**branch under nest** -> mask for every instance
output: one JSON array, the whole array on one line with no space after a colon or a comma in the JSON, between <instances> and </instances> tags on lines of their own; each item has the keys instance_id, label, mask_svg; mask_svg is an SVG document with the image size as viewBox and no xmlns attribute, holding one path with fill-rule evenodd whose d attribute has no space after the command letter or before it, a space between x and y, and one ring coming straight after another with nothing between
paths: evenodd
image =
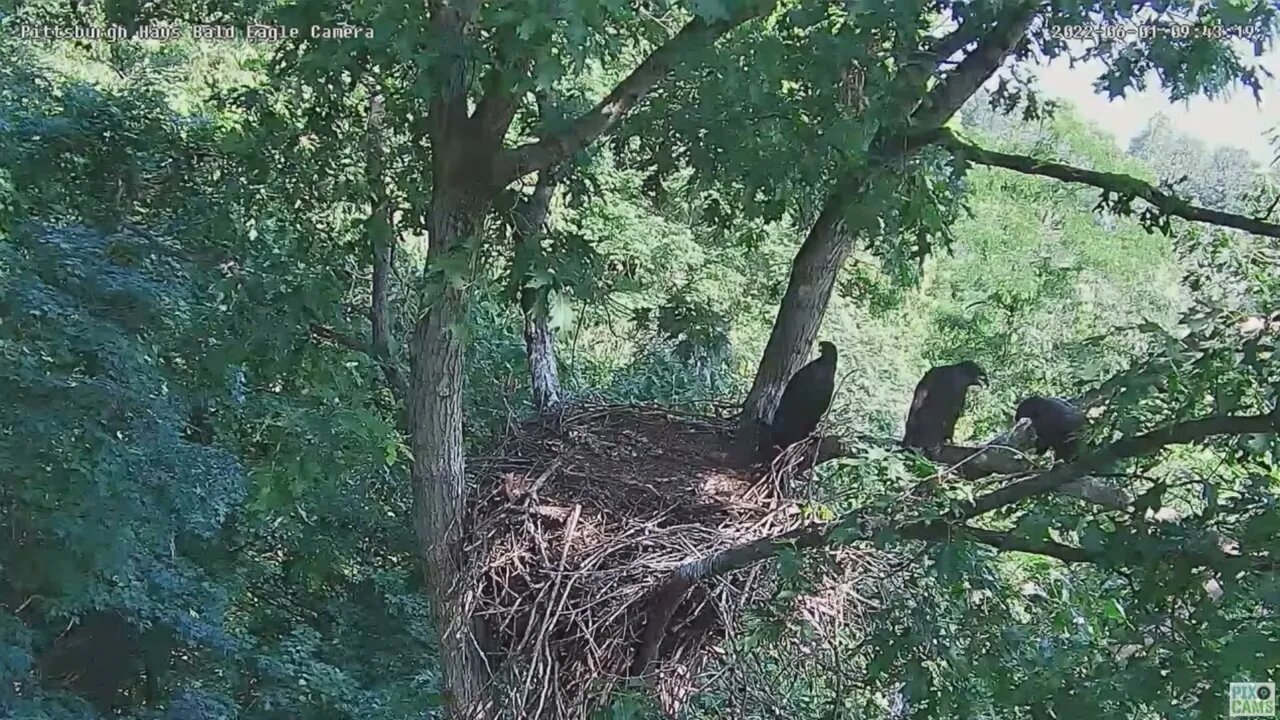
<instances>
[{"instance_id":1,"label":"branch under nest","mask_svg":"<svg viewBox=\"0 0 1280 720\"><path fill-rule=\"evenodd\" d=\"M733 469L728 458L733 421L643 406L592 406L565 413L557 427L534 423L517 428L494 455L473 465L485 488L472 499L467 552L477 570L468 609L481 628L477 639L493 672L499 704L520 717L586 717L606 701L615 687L630 677L641 652L662 657L661 669L650 676L670 708L688 693L708 644L723 633L745 604L766 600L773 593L771 576L748 569L681 591L681 602L665 615L660 638L644 638L652 590L671 574L692 561L750 541L784 534L803 522L798 504L784 495L794 476L811 468L823 445L814 441L794 446L767 471Z\"/></svg>"},{"instance_id":2,"label":"branch under nest","mask_svg":"<svg viewBox=\"0 0 1280 720\"><path fill-rule=\"evenodd\" d=\"M941 447L927 453L945 464L938 474L968 477L1013 473L1014 481L964 504L948 519L898 521L862 509L828 523L808 523L793 490L812 486L798 483L816 463L845 453L831 437L793 445L766 471L735 469L729 459L734 421L645 406L592 406L573 409L553 424L535 422L516 428L495 454L471 465L482 481L470 500L467 554L475 573L465 609L476 622L477 642L492 670L495 700L515 716L585 718L605 704L617 686L639 676L650 681L669 710L687 696L707 655L704 651L729 631L744 606L772 598L776 580L757 563L787 549L838 547L860 583L871 582L882 553L849 546L889 528L902 537L933 542L960 537L1002 549L1037 552L1071 562L1096 562L1094 555L1057 543L1028 544L1022 539L965 524L993 508L1041 493L1096 494L1088 499L1112 509L1129 509L1128 493L1086 476L1108 462L1208 433L1267 429L1272 418L1241 418L1226 422L1196 421L1114 443L1072 463L1042 471L1020 450L1034 441L1025 422L978 448ZM838 601L858 605L856 591Z\"/></svg>"}]
</instances>

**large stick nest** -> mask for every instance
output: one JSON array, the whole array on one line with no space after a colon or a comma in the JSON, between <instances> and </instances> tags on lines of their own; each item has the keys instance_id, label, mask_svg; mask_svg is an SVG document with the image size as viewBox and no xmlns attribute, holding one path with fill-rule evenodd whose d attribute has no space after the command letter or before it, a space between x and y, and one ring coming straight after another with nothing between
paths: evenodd
<instances>
[{"instance_id":1,"label":"large stick nest","mask_svg":"<svg viewBox=\"0 0 1280 720\"><path fill-rule=\"evenodd\" d=\"M779 487L811 465L815 443L794 448L769 472L733 469L728 457L731 424L727 420L679 413L661 408L608 406L576 409L562 417L557 427L534 422L515 429L493 456L474 463L477 490L469 506L468 560L477 573L469 596L471 615L478 620L477 641L493 674L501 708L515 717L587 717L631 672L653 589L681 564L751 540L784 532L801 522L795 504L782 499ZM668 706L686 693L708 643L721 635L742 604L769 597L767 577L749 568L694 587L680 605L662 637L652 678Z\"/></svg>"}]
</instances>

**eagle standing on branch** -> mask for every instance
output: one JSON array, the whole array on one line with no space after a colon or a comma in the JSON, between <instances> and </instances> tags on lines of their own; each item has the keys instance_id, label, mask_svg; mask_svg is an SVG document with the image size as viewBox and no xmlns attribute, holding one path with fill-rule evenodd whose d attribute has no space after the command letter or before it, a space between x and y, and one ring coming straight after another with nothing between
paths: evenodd
<instances>
[{"instance_id":1,"label":"eagle standing on branch","mask_svg":"<svg viewBox=\"0 0 1280 720\"><path fill-rule=\"evenodd\" d=\"M917 384L907 420L902 446L926 450L951 442L957 422L964 410L969 386L977 384L987 385L987 376L983 368L972 361L964 361L956 364L931 368Z\"/></svg>"},{"instance_id":2,"label":"eagle standing on branch","mask_svg":"<svg viewBox=\"0 0 1280 720\"><path fill-rule=\"evenodd\" d=\"M834 390L834 382L837 364L837 350L833 343L819 342L820 357L797 371L786 385L768 432L768 444L761 452L762 459L770 461L787 447L807 437L816 429L819 422L830 406Z\"/></svg>"},{"instance_id":3,"label":"eagle standing on branch","mask_svg":"<svg viewBox=\"0 0 1280 720\"><path fill-rule=\"evenodd\" d=\"M1036 442L1035 449L1038 454L1044 454L1049 448L1053 449L1056 460L1070 462L1079 454L1079 433L1086 421L1082 412L1065 400L1053 397L1031 396L1021 401L1015 412L1015 421L1025 418L1030 420L1036 434Z\"/></svg>"}]
</instances>

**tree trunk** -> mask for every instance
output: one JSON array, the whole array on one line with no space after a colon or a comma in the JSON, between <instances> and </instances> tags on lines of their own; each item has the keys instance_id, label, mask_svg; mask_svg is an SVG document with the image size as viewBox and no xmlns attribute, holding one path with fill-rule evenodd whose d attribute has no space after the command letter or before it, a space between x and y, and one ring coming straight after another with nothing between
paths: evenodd
<instances>
[{"instance_id":1,"label":"tree trunk","mask_svg":"<svg viewBox=\"0 0 1280 720\"><path fill-rule=\"evenodd\" d=\"M411 341L410 416L415 527L420 541L425 578L438 639L446 705L451 718L462 720L487 717L492 712L484 690L487 681L474 639L467 595L474 586L462 544L466 487L462 438L463 343L452 327L466 321L468 298L466 289L447 282L415 326ZM488 199L479 194L459 198L446 180L440 182L432 202L428 262L435 261L447 253L461 252L481 226Z\"/></svg>"},{"instance_id":2,"label":"tree trunk","mask_svg":"<svg viewBox=\"0 0 1280 720\"><path fill-rule=\"evenodd\" d=\"M559 407L561 402L561 390L554 350L554 336L547 319L547 293L545 289L527 287L527 276L521 275L519 279L519 298L524 324L523 332L534 404L539 415L553 414ZM528 248L540 242L556 183L553 170L540 172L533 195L516 214L514 235L518 253L520 245Z\"/></svg>"},{"instance_id":3,"label":"tree trunk","mask_svg":"<svg viewBox=\"0 0 1280 720\"><path fill-rule=\"evenodd\" d=\"M393 262L393 244L388 241L375 239L373 245L374 258L373 267L372 298L370 313L373 349L379 358L385 360L390 358L391 321L389 299L391 269Z\"/></svg>"},{"instance_id":4,"label":"tree trunk","mask_svg":"<svg viewBox=\"0 0 1280 720\"><path fill-rule=\"evenodd\" d=\"M755 454L762 431L770 420L787 381L809 355L838 274L851 249L853 240L842 227L840 218L848 203L861 195L855 183L843 189L839 182L829 195L822 212L794 261L787 289L737 429L734 454L741 463ZM906 136L888 137L872 143L872 154L878 156L877 165L883 169L890 161L908 156L924 144L935 141L937 132L995 71L1024 36L1040 5L1033 0L1026 0L1011 6L1001 26L983 35L977 47L928 92L911 116L910 131ZM967 43L968 31L963 25L958 35L940 40L941 52L951 53Z\"/></svg>"},{"instance_id":5,"label":"tree trunk","mask_svg":"<svg viewBox=\"0 0 1280 720\"><path fill-rule=\"evenodd\" d=\"M842 195L831 195L794 260L786 291L738 426L735 441L735 457L744 465L753 459L787 382L809 357L832 294L836 278L852 248L854 239L846 232L842 220L845 203Z\"/></svg>"},{"instance_id":6,"label":"tree trunk","mask_svg":"<svg viewBox=\"0 0 1280 720\"><path fill-rule=\"evenodd\" d=\"M524 339L529 366L534 403L539 415L551 415L559 409L561 402L561 394L558 373L554 351L554 334L549 326L546 313L525 307L524 316ZM526 290L525 294L533 294Z\"/></svg>"},{"instance_id":7,"label":"tree trunk","mask_svg":"<svg viewBox=\"0 0 1280 720\"><path fill-rule=\"evenodd\" d=\"M393 390L403 388L403 379L393 359L391 345L392 309L389 300L395 246L394 231L391 224L391 201L385 186L382 140L382 124L385 115L382 96L370 98L367 133L366 180L369 185L371 212L366 224L366 234L373 253L373 271L370 313L372 350Z\"/></svg>"}]
</instances>

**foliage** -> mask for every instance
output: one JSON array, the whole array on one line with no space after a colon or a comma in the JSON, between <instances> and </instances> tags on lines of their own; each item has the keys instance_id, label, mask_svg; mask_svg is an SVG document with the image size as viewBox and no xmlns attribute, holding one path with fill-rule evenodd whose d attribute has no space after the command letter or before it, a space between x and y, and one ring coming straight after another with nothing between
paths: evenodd
<instances>
[{"instance_id":1,"label":"foliage","mask_svg":"<svg viewBox=\"0 0 1280 720\"><path fill-rule=\"evenodd\" d=\"M171 251L128 232L105 236L85 228L23 228L14 244L5 244L4 325L3 373L9 398L0 421L7 430L0 453L11 471L2 505L5 525L14 531L2 559L10 607L38 605L33 636L8 650L19 659L4 687L30 687L19 679L33 659L32 649L56 637L58 620L97 608L127 609L131 622L164 629L197 652L228 652L236 646L222 625L230 598L201 565L175 549L212 542L246 491L242 469L232 454L182 439L182 400L166 388L165 374L149 343L185 321L183 288ZM78 658L79 663L95 662L91 655Z\"/></svg>"},{"instance_id":2,"label":"foliage","mask_svg":"<svg viewBox=\"0 0 1280 720\"><path fill-rule=\"evenodd\" d=\"M449 52L512 75L515 88L554 100L521 105L508 144L562 129L691 16L716 19L736 3L484 3L468 46L442 46L422 3L80 3L83 22L188 19L370 25L375 37L336 44L303 37L279 44L22 43L5 31L0 48L0 452L9 476L0 489L0 524L12 530L0 548L0 711L20 717L401 718L436 712L442 691L414 535L402 403L367 352L371 222L378 197L390 199L398 238L392 349L397 362L435 284L458 283L470 291L465 397L466 449L479 454L530 407L512 277L546 290L568 395L703 406L740 397L763 347L800 241L833 183L868 168L872 139L896 131L918 93L910 63L939 16L988 18L1002 3L862 3L855 11L798 1L681 61L610 144L572 158L543 243L517 252L497 211L482 230L485 252L425 263L435 163L428 122ZM924 367L972 356L991 370L992 388L976 393L960 435L980 439L1006 427L1017 398L1034 392L1068 395L1112 377L1130 380L1091 427L1090 441L1100 443L1210 413L1264 411L1275 404L1272 331L1241 335L1236 321L1276 309L1275 253L1261 239L1172 223L1169 236L1146 233L1137 220L1097 211L1097 191L960 164L934 148L871 175L845 220L860 238L822 327L841 349L841 382L828 424L863 439L858 456L823 468L825 512L867 505L906 519L983 488L955 487L931 504L901 501L933 469L888 449ZM877 547L910 563L886 584L880 611L831 640L832 665L815 663L811 630L790 622L791 601L831 571L824 558L780 562L787 597L749 619L729 645L738 682L771 688L785 717L824 718L833 706L868 716L985 717L1072 707L1085 717L1200 716L1217 711L1227 680L1266 677L1276 659L1275 581L1263 573L1219 574L1226 599L1208 600L1202 571L1156 554L1168 542L1199 548L1213 530L1251 549L1277 546L1273 438L1249 436L1211 441L1116 467L1148 505L1174 505L1185 521L1150 527L1139 514L1101 514L1059 497L993 517L991 527L1071 542L1114 559L1137 547L1150 561L1121 573L1106 562L1072 565L955 542L919 546L886 535ZM984 146L1167 182L1194 201L1244 214L1273 186L1234 150L1208 152L1155 121L1126 154L1067 108L1051 116L1015 75L962 113L965 134ZM1118 95L1156 75L1174 99L1258 78L1228 43L1164 34L1147 43L1096 42L1083 54L1108 59L1100 85ZM1146 3L1063 3L1015 54L1064 52L1053 27L1134 17ZM1260 2L1201 4L1177 1L1160 11L1271 32L1275 8ZM96 689L58 669L91 627L118 634L78 659L119 671ZM714 676L690 715L734 718L730 684ZM67 3L34 2L0 22L69 22ZM649 699L619 694L614 717L643 716ZM384 100L387 126L370 133L370 107ZM1019 118L999 112L1012 96L1035 110ZM388 159L381 176L368 170L371 146Z\"/></svg>"},{"instance_id":3,"label":"foliage","mask_svg":"<svg viewBox=\"0 0 1280 720\"><path fill-rule=\"evenodd\" d=\"M13 537L3 546L5 691L0 707L21 717L85 717L87 698L102 712L133 707L138 717L415 717L434 703L430 640L398 469L403 458L395 426L380 410L369 366L308 342L298 329L339 298L310 273L306 254L278 230L265 248L258 230L288 226L240 222L243 196L223 180L238 161L219 152L216 126L178 117L153 95L98 91L46 73L35 61L8 65L1 146L10 174L8 217L16 232L4 239L0 370L10 400L3 409L1 454L11 475L0 497L0 512ZM182 166L182 183L152 183L150 173L184 157L200 160ZM113 193L118 177L142 178L133 193ZM122 636L112 645L88 629L106 626ZM114 677L85 672L115 665ZM363 393L367 404L336 401Z\"/></svg>"}]
</instances>

